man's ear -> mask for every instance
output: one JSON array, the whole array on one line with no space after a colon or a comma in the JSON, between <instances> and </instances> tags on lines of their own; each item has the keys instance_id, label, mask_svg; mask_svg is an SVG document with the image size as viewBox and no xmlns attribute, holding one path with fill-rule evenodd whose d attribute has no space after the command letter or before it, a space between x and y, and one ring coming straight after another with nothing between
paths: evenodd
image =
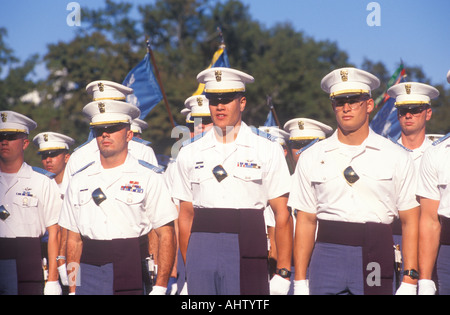
<instances>
[{"instance_id":1,"label":"man's ear","mask_svg":"<svg viewBox=\"0 0 450 315\"><path fill-rule=\"evenodd\" d=\"M245 108L246 104L246 97L244 96L240 98L240 108L241 112L243 112Z\"/></svg>"}]
</instances>

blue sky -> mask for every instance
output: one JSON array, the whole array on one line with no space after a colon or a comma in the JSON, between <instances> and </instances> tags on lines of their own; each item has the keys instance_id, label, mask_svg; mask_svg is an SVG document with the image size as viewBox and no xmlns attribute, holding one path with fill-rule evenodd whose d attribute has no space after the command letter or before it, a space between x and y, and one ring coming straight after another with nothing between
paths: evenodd
<instances>
[{"instance_id":1,"label":"blue sky","mask_svg":"<svg viewBox=\"0 0 450 315\"><path fill-rule=\"evenodd\" d=\"M374 62L382 61L390 72L394 72L402 58L406 66L420 66L433 84L446 84L446 75L450 67L450 17L450 0L380 0L376 1L366 0L241 0L244 4L249 5L251 16L269 28L277 23L291 22L295 29L316 40L328 40L337 43L338 47L348 53L350 61L360 67L364 57ZM68 14L67 5L72 1L64 0L16 0L12 1L3 1L0 13L0 27L6 27L8 31L6 43L22 61L34 53L45 54L48 44L71 40L74 35L74 27L67 26L66 19ZM81 7L97 8L103 6L103 0L77 0ZM368 26L367 19L369 15L374 19L380 22L379 26ZM128 1L139 5L148 3L153 0L132 0ZM378 5L378 10L367 6L373 2ZM43 70L38 68L38 72Z\"/></svg>"}]
</instances>

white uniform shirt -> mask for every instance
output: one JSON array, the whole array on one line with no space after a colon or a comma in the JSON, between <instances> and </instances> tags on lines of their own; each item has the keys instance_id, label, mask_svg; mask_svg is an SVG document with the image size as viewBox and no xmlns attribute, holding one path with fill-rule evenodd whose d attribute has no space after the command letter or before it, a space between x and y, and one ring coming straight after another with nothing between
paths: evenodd
<instances>
[{"instance_id":1,"label":"white uniform shirt","mask_svg":"<svg viewBox=\"0 0 450 315\"><path fill-rule=\"evenodd\" d=\"M432 145L433 141L432 141L427 137L426 136L424 141L420 147L410 151L410 154L414 162L416 172L419 170L421 159L426 149L430 147ZM399 144L403 145L401 137L400 137L398 141Z\"/></svg>"},{"instance_id":2,"label":"white uniform shirt","mask_svg":"<svg viewBox=\"0 0 450 315\"><path fill-rule=\"evenodd\" d=\"M417 195L426 198L440 201L438 210L438 214L450 218L450 139L446 139L446 140L426 150L423 156L418 178Z\"/></svg>"},{"instance_id":3,"label":"white uniform shirt","mask_svg":"<svg viewBox=\"0 0 450 315\"><path fill-rule=\"evenodd\" d=\"M65 169L63 180L61 184L61 190L65 192L68 186L68 182L74 173L75 173L90 163L94 161L100 161L99 148L96 140L92 138L92 140L76 149L71 155ZM152 148L145 144L135 140L129 141L128 148L129 152L137 159L145 161L153 165L159 165L155 154Z\"/></svg>"},{"instance_id":4,"label":"white uniform shirt","mask_svg":"<svg viewBox=\"0 0 450 315\"><path fill-rule=\"evenodd\" d=\"M296 167L288 205L293 209L317 214L318 219L361 223L374 222L389 224L398 216L398 211L411 209L418 206L415 196L415 175L413 162L407 151L386 138L379 136L371 130L368 137L361 146L348 146L338 142L337 131L330 137L313 145L302 153ZM360 179L351 186L347 182L342 172L350 165L359 177Z\"/></svg>"},{"instance_id":5,"label":"white uniform shirt","mask_svg":"<svg viewBox=\"0 0 450 315\"><path fill-rule=\"evenodd\" d=\"M21 168L15 177L11 177L12 180L8 186L5 178L5 174L0 172L0 205L4 206L11 215L4 221L0 219L0 238L33 237L33 238L42 237L48 227L58 223L62 202L60 191L55 181L44 175L35 171L32 167L24 162Z\"/></svg>"},{"instance_id":6,"label":"white uniform shirt","mask_svg":"<svg viewBox=\"0 0 450 315\"><path fill-rule=\"evenodd\" d=\"M74 175L67 190L59 223L63 227L89 238L97 240L106 240L130 238L135 238L147 234L152 229L158 228L178 218L177 210L171 200L162 175L140 164L135 158L128 154L126 162L117 168L104 170L98 161L84 170ZM92 192L100 187L107 199L98 206L93 201Z\"/></svg>"},{"instance_id":7,"label":"white uniform shirt","mask_svg":"<svg viewBox=\"0 0 450 315\"><path fill-rule=\"evenodd\" d=\"M218 142L213 129L205 133L203 137L189 144L181 149L177 158L178 174L174 181L173 198L186 201L192 202L194 207L205 208L256 209L264 209L267 205L269 200L273 199L289 192L289 172L282 148L278 143L269 140L255 134L243 121L238 134L234 142L224 145ZM218 165L222 165L228 176L219 183L212 171Z\"/></svg>"}]
</instances>

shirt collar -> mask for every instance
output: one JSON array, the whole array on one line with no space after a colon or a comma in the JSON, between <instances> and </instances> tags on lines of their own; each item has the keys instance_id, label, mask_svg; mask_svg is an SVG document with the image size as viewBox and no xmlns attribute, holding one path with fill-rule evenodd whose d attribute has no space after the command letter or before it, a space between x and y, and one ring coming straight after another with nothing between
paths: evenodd
<instances>
[{"instance_id":1,"label":"shirt collar","mask_svg":"<svg viewBox=\"0 0 450 315\"><path fill-rule=\"evenodd\" d=\"M369 129L369 134L362 144L365 148L371 148L376 150L380 150L382 146L381 140L379 136L370 128ZM325 146L325 151L332 151L338 149L339 147L340 142L338 138L338 130L336 130L328 139L328 140Z\"/></svg>"}]
</instances>

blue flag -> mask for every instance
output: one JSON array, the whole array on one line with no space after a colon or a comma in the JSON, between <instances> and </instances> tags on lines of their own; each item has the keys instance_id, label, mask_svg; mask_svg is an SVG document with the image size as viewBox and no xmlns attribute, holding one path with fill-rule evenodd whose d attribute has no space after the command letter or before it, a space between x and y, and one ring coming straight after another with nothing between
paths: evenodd
<instances>
[{"instance_id":1,"label":"blue flag","mask_svg":"<svg viewBox=\"0 0 450 315\"><path fill-rule=\"evenodd\" d=\"M264 124L264 126L277 126L277 124L274 117L273 112L270 110L268 114L267 118Z\"/></svg>"},{"instance_id":2,"label":"blue flag","mask_svg":"<svg viewBox=\"0 0 450 315\"><path fill-rule=\"evenodd\" d=\"M230 66L227 54L225 45L223 43L219 48L214 54L211 62L207 69L217 67L225 67L229 68ZM197 90L195 91L193 95L199 95L203 94L205 84L201 83L200 83Z\"/></svg>"},{"instance_id":3,"label":"blue flag","mask_svg":"<svg viewBox=\"0 0 450 315\"><path fill-rule=\"evenodd\" d=\"M395 106L395 99L391 98L386 92L382 95L375 101L377 107L380 103L384 103L383 107L379 111L375 116L371 122L370 125L373 131L385 137L390 138L396 140L400 137L401 133L401 127L397 115L397 110ZM402 63L389 81L387 86L388 90L391 86L405 81L405 71Z\"/></svg>"},{"instance_id":4,"label":"blue flag","mask_svg":"<svg viewBox=\"0 0 450 315\"><path fill-rule=\"evenodd\" d=\"M153 67L150 59L150 55L148 52L144 59L134 68L129 72L122 84L129 87L133 88L134 94L128 96L126 101L137 106L141 111L140 119L144 119L149 113L163 98L161 90L153 71Z\"/></svg>"}]
</instances>

